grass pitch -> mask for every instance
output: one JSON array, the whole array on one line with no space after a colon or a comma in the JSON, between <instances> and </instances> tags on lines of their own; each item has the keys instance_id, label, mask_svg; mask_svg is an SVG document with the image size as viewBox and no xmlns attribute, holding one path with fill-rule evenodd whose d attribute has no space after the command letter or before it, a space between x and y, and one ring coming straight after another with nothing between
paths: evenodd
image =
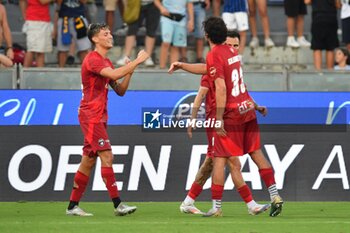
<instances>
[{"instance_id":1,"label":"grass pitch","mask_svg":"<svg viewBox=\"0 0 350 233\"><path fill-rule=\"evenodd\" d=\"M83 202L79 205L87 211L93 213L94 217L77 217L65 215L66 202L25 202L21 203L7 202L0 202L0 233L47 233L52 232L65 233L69 232L80 233L96 232L101 233L124 233L128 232L137 233L141 232L160 233L174 232L185 233L204 232L216 233L259 233L264 232L275 233L343 233L350 232L350 202L286 202L282 214L276 218L269 217L268 212L255 216L248 215L246 207L242 202L223 202L223 208L224 218L206 218L196 215L181 214L179 210L180 203L170 202L146 202L130 203L138 206L138 210L134 214L122 217L113 216L112 204L103 202ZM199 202L195 206L206 212L211 206L211 202Z\"/></svg>"}]
</instances>

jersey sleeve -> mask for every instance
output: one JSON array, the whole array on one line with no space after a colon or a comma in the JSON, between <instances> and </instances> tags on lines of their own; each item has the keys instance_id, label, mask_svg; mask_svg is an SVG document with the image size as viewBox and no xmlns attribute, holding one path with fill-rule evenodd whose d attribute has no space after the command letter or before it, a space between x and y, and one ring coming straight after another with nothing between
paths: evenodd
<instances>
[{"instance_id":1,"label":"jersey sleeve","mask_svg":"<svg viewBox=\"0 0 350 233\"><path fill-rule=\"evenodd\" d=\"M220 78L224 79L224 63L219 53L211 52L207 55L207 72L209 76L215 80L218 78Z\"/></svg>"},{"instance_id":2,"label":"jersey sleeve","mask_svg":"<svg viewBox=\"0 0 350 233\"><path fill-rule=\"evenodd\" d=\"M101 57L93 56L92 55L88 61L88 70L91 72L99 75L102 69L109 67L110 67Z\"/></svg>"},{"instance_id":3,"label":"jersey sleeve","mask_svg":"<svg viewBox=\"0 0 350 233\"><path fill-rule=\"evenodd\" d=\"M210 88L209 79L208 75L203 75L201 79L201 81L200 86L205 87L209 89Z\"/></svg>"}]
</instances>

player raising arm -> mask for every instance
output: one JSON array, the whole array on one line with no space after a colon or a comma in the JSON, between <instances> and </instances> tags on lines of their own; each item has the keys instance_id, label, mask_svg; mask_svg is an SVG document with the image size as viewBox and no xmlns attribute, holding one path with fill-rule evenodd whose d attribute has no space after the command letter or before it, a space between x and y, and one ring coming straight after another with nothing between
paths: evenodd
<instances>
[{"instance_id":1,"label":"player raising arm","mask_svg":"<svg viewBox=\"0 0 350 233\"><path fill-rule=\"evenodd\" d=\"M110 141L107 132L107 105L108 83L118 95L123 96L127 89L133 72L137 66L145 61L149 56L145 51L141 50L135 60L120 68L114 69L112 63L107 57L108 50L113 47L113 38L107 25L96 23L88 26L88 37L95 47L94 51L90 52L83 61L81 74L82 78L83 92L78 114L81 128L84 135L84 140L83 155L77 172L74 178L74 183L69 205L66 211L66 215L88 216L92 216L92 213L87 213L81 209L78 205L88 183L90 174L92 169L95 165L97 157L100 157L101 163L101 175L114 206L114 211L115 215L121 216L132 213L137 210L135 206L129 206L121 202L119 195L117 184L112 166L113 162L113 156ZM117 81L125 76L121 84Z\"/></svg>"},{"instance_id":2,"label":"player raising arm","mask_svg":"<svg viewBox=\"0 0 350 233\"><path fill-rule=\"evenodd\" d=\"M275 182L273 169L272 169L271 165L264 156L260 148L256 150L249 153L249 154L258 167L260 175L269 191L272 205L270 213L271 217L277 216L281 211L283 202L278 193ZM212 164L205 161L198 172L195 180L186 198L180 208L182 212L191 213L196 213L200 212L193 204L197 196L201 193L202 189L201 189L207 179L206 175L203 171L212 171ZM203 73L203 67L206 67L205 64L191 64L176 62L170 67L169 72L171 73L177 69L184 69L190 72L197 73L201 68ZM240 40L238 32L234 31L229 31L225 43L235 49L238 49ZM195 100L194 106L201 106L197 102L202 100L207 94L206 105L206 109L208 105L207 100L211 89L203 87L203 77L202 79L201 86ZM264 116L267 114L267 108L264 106L259 106L251 97L255 110ZM192 111L192 118L196 118L198 108L194 107ZM208 138L208 147L211 147L211 140ZM191 126L188 130L192 136L192 130ZM212 76L217 71L211 70ZM258 136L260 131L255 131ZM203 183L203 185L197 185ZM258 137L259 141L260 137Z\"/></svg>"}]
</instances>

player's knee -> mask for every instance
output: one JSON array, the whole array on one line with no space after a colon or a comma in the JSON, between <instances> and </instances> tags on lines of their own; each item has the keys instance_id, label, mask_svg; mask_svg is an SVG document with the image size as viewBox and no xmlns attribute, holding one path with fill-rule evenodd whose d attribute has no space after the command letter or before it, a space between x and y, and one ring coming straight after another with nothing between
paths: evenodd
<instances>
[{"instance_id":1,"label":"player's knee","mask_svg":"<svg viewBox=\"0 0 350 233\"><path fill-rule=\"evenodd\" d=\"M96 158L94 157L88 157L87 159L83 159L80 165L84 170L90 170L94 167L96 162Z\"/></svg>"},{"instance_id":2,"label":"player's knee","mask_svg":"<svg viewBox=\"0 0 350 233\"><path fill-rule=\"evenodd\" d=\"M240 173L241 169L241 165L238 159L236 162L236 160L234 161L229 161L229 164L228 162L231 171L234 172L239 171Z\"/></svg>"}]
</instances>

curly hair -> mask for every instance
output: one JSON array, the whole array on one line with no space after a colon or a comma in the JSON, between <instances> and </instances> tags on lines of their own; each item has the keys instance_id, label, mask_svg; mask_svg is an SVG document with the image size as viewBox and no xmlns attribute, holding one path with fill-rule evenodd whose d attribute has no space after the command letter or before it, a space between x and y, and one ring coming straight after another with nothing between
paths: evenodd
<instances>
[{"instance_id":1,"label":"curly hair","mask_svg":"<svg viewBox=\"0 0 350 233\"><path fill-rule=\"evenodd\" d=\"M227 29L226 25L222 19L223 18L215 17L209 17L208 19L203 22L203 27L207 37L212 43L217 44L221 44L224 42L225 42L227 35Z\"/></svg>"}]
</instances>

